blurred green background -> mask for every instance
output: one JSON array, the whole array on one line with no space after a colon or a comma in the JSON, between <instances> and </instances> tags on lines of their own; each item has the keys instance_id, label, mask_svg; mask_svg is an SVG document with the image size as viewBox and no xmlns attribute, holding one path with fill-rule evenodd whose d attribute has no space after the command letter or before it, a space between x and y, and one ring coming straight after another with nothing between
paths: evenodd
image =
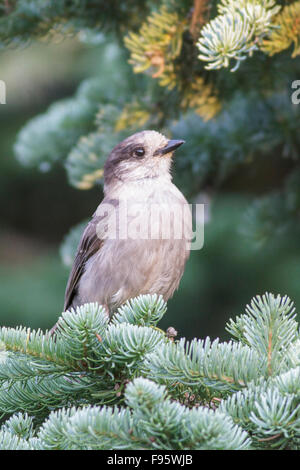
<instances>
[{"instance_id":1,"label":"blurred green background","mask_svg":"<svg viewBox=\"0 0 300 470\"><path fill-rule=\"evenodd\" d=\"M75 190L68 183L64 169L58 165L48 172L43 168L39 171L22 167L14 157L13 147L18 130L33 116L46 110L51 103L61 98L71 96L83 78L99 74L106 79L109 88L110 72L107 67L102 46L93 47L79 42L74 38L55 44L36 44L21 50L7 50L0 54L0 79L7 83L7 105L0 105L1 138L0 179L1 207L0 246L0 289L1 325L15 326L20 324L35 328L49 329L55 322L62 310L64 294L68 271L63 265L59 255L59 247L62 240L71 227L92 215L102 196L101 187L86 191ZM299 252L299 242L296 235L277 239L262 248L252 245L241 229L243 217L248 205L266 184L263 178L269 173L268 185L272 188L272 178L277 179L285 164L281 159L277 167L275 155L272 172L259 172L234 174L207 203L208 219L205 228L205 240L203 250L192 251L179 290L169 302L168 312L160 325L164 328L173 325L178 331L180 336L202 337L206 336L228 338L224 328L228 319L242 313L245 306L253 296L267 291L289 295L298 307L300 303L299 281L300 277Z\"/></svg>"}]
</instances>

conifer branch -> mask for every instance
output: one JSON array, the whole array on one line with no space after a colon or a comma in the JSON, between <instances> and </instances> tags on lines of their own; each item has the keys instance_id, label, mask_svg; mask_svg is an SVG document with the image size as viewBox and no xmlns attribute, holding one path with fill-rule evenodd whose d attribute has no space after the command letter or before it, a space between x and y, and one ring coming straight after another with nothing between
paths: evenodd
<instances>
[{"instance_id":1,"label":"conifer branch","mask_svg":"<svg viewBox=\"0 0 300 470\"><path fill-rule=\"evenodd\" d=\"M300 52L300 2L297 1L289 5L284 6L282 10L274 19L274 24L278 27L271 31L267 38L263 41L262 50L272 56L273 55L282 51L288 48L293 44L294 48L292 55L294 59Z\"/></svg>"},{"instance_id":2,"label":"conifer branch","mask_svg":"<svg viewBox=\"0 0 300 470\"><path fill-rule=\"evenodd\" d=\"M132 32L124 38L125 45L130 51L131 55L130 60L135 73L140 73L145 71L149 71L153 78L159 78L160 85L172 88L176 85L176 77L174 61L180 54L182 43L182 35L186 24L186 20L181 20L176 12L170 12L163 6L159 12L155 13L147 18L147 22L142 25L138 34Z\"/></svg>"},{"instance_id":3,"label":"conifer branch","mask_svg":"<svg viewBox=\"0 0 300 470\"><path fill-rule=\"evenodd\" d=\"M205 69L218 69L222 67L228 67L233 60L237 61L234 67L230 71L235 71L243 60L252 55L254 51L258 49L263 37L273 28L272 21L273 16L279 12L280 8L273 0L239 0L238 2L231 0L222 0L218 6L219 16L203 27L198 44L197 43L200 53L199 58L204 61L209 62Z\"/></svg>"},{"instance_id":4,"label":"conifer branch","mask_svg":"<svg viewBox=\"0 0 300 470\"><path fill-rule=\"evenodd\" d=\"M267 294L252 300L244 315L229 323L229 329L238 341L225 343L198 340L173 342L155 326L167 309L161 296L145 295L129 301L120 308L110 324L103 308L95 304L87 304L74 311L64 312L59 320L55 341L42 333L23 329L0 329L1 348L0 363L0 412L14 415L5 422L0 430L0 445L5 449L243 449L251 447L299 448L300 392L300 340L292 303L288 298ZM272 350L268 349L270 331L272 331Z\"/></svg>"},{"instance_id":5,"label":"conifer branch","mask_svg":"<svg viewBox=\"0 0 300 470\"><path fill-rule=\"evenodd\" d=\"M205 0L194 0L194 4L191 21L190 24L190 32L195 41L196 40L197 40L199 35L199 31L202 26L206 23L207 14L208 10L208 2Z\"/></svg>"}]
</instances>

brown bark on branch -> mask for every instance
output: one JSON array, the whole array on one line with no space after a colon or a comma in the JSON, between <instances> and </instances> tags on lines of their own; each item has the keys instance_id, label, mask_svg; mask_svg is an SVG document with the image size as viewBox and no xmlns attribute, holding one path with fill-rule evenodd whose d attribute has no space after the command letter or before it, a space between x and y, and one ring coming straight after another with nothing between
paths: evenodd
<instances>
[{"instance_id":1,"label":"brown bark on branch","mask_svg":"<svg viewBox=\"0 0 300 470\"><path fill-rule=\"evenodd\" d=\"M203 25L207 22L208 10L207 0L194 0L194 6L192 12L192 16L190 26L190 32L192 36L195 41L198 39L200 30Z\"/></svg>"}]
</instances>

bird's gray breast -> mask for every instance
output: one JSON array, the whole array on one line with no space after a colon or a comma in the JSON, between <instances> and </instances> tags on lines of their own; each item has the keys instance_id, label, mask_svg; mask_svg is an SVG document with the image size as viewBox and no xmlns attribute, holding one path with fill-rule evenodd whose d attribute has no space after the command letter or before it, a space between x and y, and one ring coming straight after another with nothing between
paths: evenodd
<instances>
[{"instance_id":1,"label":"bird's gray breast","mask_svg":"<svg viewBox=\"0 0 300 470\"><path fill-rule=\"evenodd\" d=\"M171 296L180 282L189 253L191 233L191 211L185 199L178 189L170 182L162 188L157 185L144 185L139 188L128 188L127 195L123 187L122 196L118 200L118 204L111 207L100 204L96 213L101 218L97 228L98 237L104 240L101 249L88 260L84 272L80 281L78 294L82 303L86 301L96 301L107 305L111 308L115 308L127 300L140 294L153 293L162 294L166 300Z\"/></svg>"}]
</instances>

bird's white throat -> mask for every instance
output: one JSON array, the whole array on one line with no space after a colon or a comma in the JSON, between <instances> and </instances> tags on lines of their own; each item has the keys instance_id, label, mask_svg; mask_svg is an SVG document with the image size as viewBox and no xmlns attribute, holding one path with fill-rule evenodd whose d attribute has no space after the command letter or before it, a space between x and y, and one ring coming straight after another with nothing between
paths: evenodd
<instances>
[{"instance_id":1,"label":"bird's white throat","mask_svg":"<svg viewBox=\"0 0 300 470\"><path fill-rule=\"evenodd\" d=\"M109 193L110 198L113 198L121 200L125 200L132 199L141 200L147 199L152 196L156 199L155 194L162 193L160 192L170 191L178 196L179 191L175 185L172 182L170 173L166 173L158 176L148 177L143 177L132 180L120 181L114 181L114 183L107 188L105 188L105 194Z\"/></svg>"}]
</instances>

